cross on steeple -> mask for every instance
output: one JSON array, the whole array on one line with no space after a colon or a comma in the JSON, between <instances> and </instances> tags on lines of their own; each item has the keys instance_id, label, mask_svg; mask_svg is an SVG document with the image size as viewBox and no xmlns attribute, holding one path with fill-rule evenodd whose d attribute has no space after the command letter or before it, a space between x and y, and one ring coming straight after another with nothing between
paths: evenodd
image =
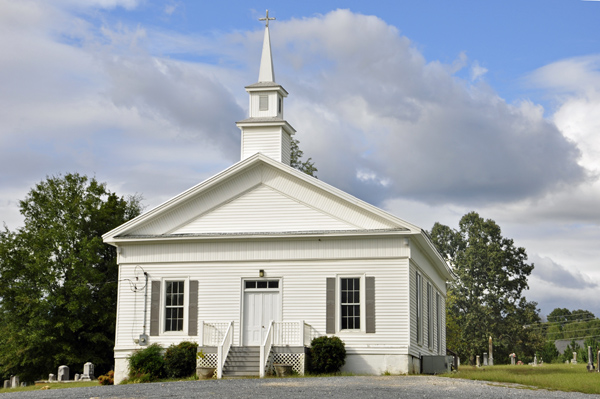
<instances>
[{"instance_id":1,"label":"cross on steeple","mask_svg":"<svg viewBox=\"0 0 600 399\"><path fill-rule=\"evenodd\" d=\"M259 18L259 21L266 21L266 27L270 26L269 25L269 20L273 20L277 19L273 17L271 19L269 16L269 12L270 11L266 10L266 17L262 18Z\"/></svg>"}]
</instances>

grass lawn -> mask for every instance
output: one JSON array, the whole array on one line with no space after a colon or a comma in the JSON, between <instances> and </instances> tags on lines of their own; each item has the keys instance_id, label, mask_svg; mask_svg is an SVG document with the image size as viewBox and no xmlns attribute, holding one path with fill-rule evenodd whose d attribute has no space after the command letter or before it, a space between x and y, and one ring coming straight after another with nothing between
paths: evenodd
<instances>
[{"instance_id":1,"label":"grass lawn","mask_svg":"<svg viewBox=\"0 0 600 399\"><path fill-rule=\"evenodd\" d=\"M591 394L600 394L600 373L596 372L588 372L586 368L586 364L569 365L565 364L545 364L534 367L525 365L515 366L504 365L478 368L469 366L461 366L458 372L449 374L442 374L446 377L510 383L515 383L543 389L564 391L571 392L579 392Z\"/></svg>"},{"instance_id":2,"label":"grass lawn","mask_svg":"<svg viewBox=\"0 0 600 399\"><path fill-rule=\"evenodd\" d=\"M97 380L95 381L89 381L67 382L56 382L44 384L27 386L27 387L10 388L6 389L0 389L0 398L3 393L15 392L34 391L41 390L43 387L48 386L53 390L58 389L87 387L96 386L100 385Z\"/></svg>"}]
</instances>

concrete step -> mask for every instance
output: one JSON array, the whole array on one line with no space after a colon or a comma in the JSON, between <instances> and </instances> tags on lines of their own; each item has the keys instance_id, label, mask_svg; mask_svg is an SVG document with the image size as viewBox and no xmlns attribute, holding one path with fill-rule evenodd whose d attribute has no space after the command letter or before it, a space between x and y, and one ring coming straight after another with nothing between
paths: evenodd
<instances>
[{"instance_id":1,"label":"concrete step","mask_svg":"<svg viewBox=\"0 0 600 399\"><path fill-rule=\"evenodd\" d=\"M227 359L225 363L223 372L224 376L229 377L259 376L260 353L259 347L231 347Z\"/></svg>"}]
</instances>

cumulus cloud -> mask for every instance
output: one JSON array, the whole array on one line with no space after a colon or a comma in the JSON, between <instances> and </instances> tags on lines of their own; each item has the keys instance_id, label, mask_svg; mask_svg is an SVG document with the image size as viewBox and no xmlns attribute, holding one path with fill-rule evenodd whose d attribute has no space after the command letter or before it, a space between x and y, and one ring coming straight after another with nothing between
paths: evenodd
<instances>
[{"instance_id":1,"label":"cumulus cloud","mask_svg":"<svg viewBox=\"0 0 600 399\"><path fill-rule=\"evenodd\" d=\"M577 270L569 270L565 267L555 262L551 259L547 257L542 257L538 255L534 255L529 258L535 264L534 273L537 278L547 283L564 288L573 289L597 288L598 284Z\"/></svg>"},{"instance_id":2,"label":"cumulus cloud","mask_svg":"<svg viewBox=\"0 0 600 399\"><path fill-rule=\"evenodd\" d=\"M426 61L407 38L400 35L397 30L376 17L355 14L344 9L321 16L281 23L273 42L277 66L284 69L284 84L294 96L302 97L300 107L289 106L288 111L302 141L306 137L305 151L317 161L322 179L335 182L344 189L376 203L399 196L435 203L469 203L476 205L541 196L561 185L575 185L586 180L586 170L577 162L581 154L574 144L565 138L555 124L545 119L543 108L528 101L508 105L486 84L464 82L452 74L453 66ZM364 179L358 178L363 170L371 171L382 181L393 182L378 189L366 188ZM330 131L331 120L321 119L322 115L336 115L337 131ZM474 63L475 77L482 77L483 69Z\"/></svg>"}]
</instances>

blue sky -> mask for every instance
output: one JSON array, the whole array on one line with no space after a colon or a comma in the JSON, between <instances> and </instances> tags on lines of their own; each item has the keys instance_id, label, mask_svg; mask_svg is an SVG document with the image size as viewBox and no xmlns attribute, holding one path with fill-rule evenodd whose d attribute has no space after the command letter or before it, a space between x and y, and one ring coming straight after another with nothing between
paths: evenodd
<instances>
[{"instance_id":1,"label":"blue sky","mask_svg":"<svg viewBox=\"0 0 600 399\"><path fill-rule=\"evenodd\" d=\"M247 116L247 95L243 87L256 81L264 25L257 20L268 9L277 20L271 24L276 80L289 91L285 117L296 129L304 153L316 162L319 178L429 230L436 220L456 228L460 216L472 210L497 221L505 234L526 248L535 267L527 297L538 302L544 315L557 306L588 309L600 316L600 300L596 292L600 283L600 137L600 1L395 1L211 2L164 0L19 0L0 0L0 209L0 218L12 230L21 224L18 203L35 183L50 175L72 172L94 175L120 195L141 193L150 208L239 161L239 132L234 122Z\"/></svg>"}]
</instances>

